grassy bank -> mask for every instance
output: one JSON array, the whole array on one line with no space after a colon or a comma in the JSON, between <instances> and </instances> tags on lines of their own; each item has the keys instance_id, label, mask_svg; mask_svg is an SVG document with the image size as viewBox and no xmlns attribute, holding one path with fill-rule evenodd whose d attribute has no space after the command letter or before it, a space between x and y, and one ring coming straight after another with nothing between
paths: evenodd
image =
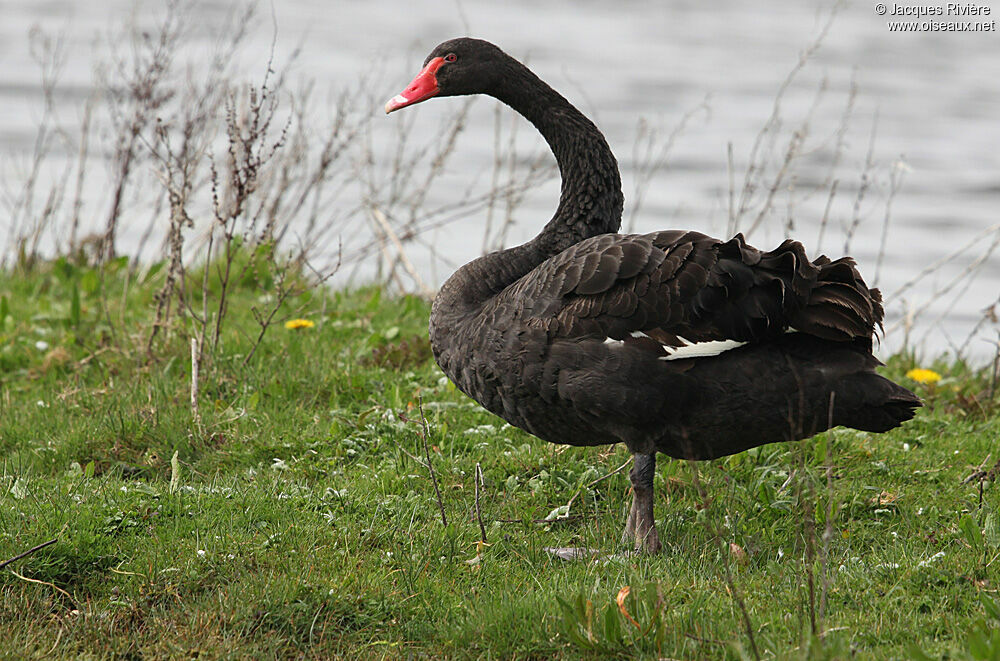
<instances>
[{"instance_id":1,"label":"grassy bank","mask_svg":"<svg viewBox=\"0 0 1000 661\"><path fill-rule=\"evenodd\" d=\"M9 658L404 658L753 657L806 658L861 656L868 658L996 658L1000 653L996 471L1000 409L987 399L990 379L957 365L935 365L945 378L931 386L905 380L913 360L894 358L885 372L919 391L929 404L910 425L881 436L839 429L802 444L776 444L699 466L662 460L656 478L657 517L666 552L654 558L624 556L618 540L629 496L624 447L556 448L502 423L455 390L434 365L426 341L427 303L415 297L392 298L373 288L344 293L302 288L285 297L249 360L260 333L259 313L275 303L273 287L252 277L231 284L217 345L209 332L201 357L197 406L191 409L191 338L201 327L190 314L176 314L149 342L163 271L133 271L121 260L97 270L60 260L0 274L0 562L53 538L59 541L8 565L0 575L0 655ZM207 309L198 295L217 303L219 283L190 273L190 310ZM570 562L550 555L544 547L588 547L608 552L592 562ZM428 424L427 442L447 525L424 459L420 402ZM294 330L283 323L294 317L312 322Z\"/></svg>"}]
</instances>

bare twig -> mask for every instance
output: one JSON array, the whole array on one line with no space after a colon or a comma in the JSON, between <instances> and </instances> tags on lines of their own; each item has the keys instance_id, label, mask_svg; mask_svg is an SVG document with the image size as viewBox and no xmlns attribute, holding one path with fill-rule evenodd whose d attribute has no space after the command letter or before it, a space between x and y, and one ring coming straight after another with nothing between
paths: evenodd
<instances>
[{"instance_id":1,"label":"bare twig","mask_svg":"<svg viewBox=\"0 0 1000 661\"><path fill-rule=\"evenodd\" d=\"M199 358L198 343L197 339L192 337L190 341L191 357L191 376L190 399L190 405L192 416L196 426L200 432L201 426L200 414L198 406L199 392Z\"/></svg>"},{"instance_id":2,"label":"bare twig","mask_svg":"<svg viewBox=\"0 0 1000 661\"><path fill-rule=\"evenodd\" d=\"M825 230L828 224L830 210L838 188L839 180L834 179L831 184L827 200L822 217L821 218L818 236L816 246L817 250L822 250L822 246Z\"/></svg>"},{"instance_id":3,"label":"bare twig","mask_svg":"<svg viewBox=\"0 0 1000 661\"><path fill-rule=\"evenodd\" d=\"M428 426L422 406L422 396L418 396L418 410L422 425L422 431L421 436L425 453L427 467L434 487L443 525L447 527L447 520L443 501L431 460L428 441L429 433Z\"/></svg>"},{"instance_id":4,"label":"bare twig","mask_svg":"<svg viewBox=\"0 0 1000 661\"><path fill-rule=\"evenodd\" d=\"M877 112L873 120L865 162L862 172L860 182L853 209L853 216L852 221L845 233L844 248L845 253L850 252L851 243L855 233L861 221L861 207L865 196L871 184L873 163L874 146L878 123L878 116Z\"/></svg>"},{"instance_id":5,"label":"bare twig","mask_svg":"<svg viewBox=\"0 0 1000 661\"><path fill-rule=\"evenodd\" d=\"M838 2L830 13L828 20L822 27L816 37L800 54L798 60L779 86L772 106L771 113L756 137L750 151L742 188L739 195L735 213L731 212L730 228L733 233L739 228L739 221L752 206L752 200L758 188L761 172L765 169L767 157L760 154L766 138L773 142L781 121L781 110L785 94L793 82L822 44L841 6ZM800 140L794 137L786 150L786 157L779 174L768 189L772 191L777 189L791 159L795 158L798 154ZM754 225L756 226L769 206L767 202ZM799 131L804 136L808 123L808 118ZM769 193L769 199L773 197L773 193Z\"/></svg>"},{"instance_id":6,"label":"bare twig","mask_svg":"<svg viewBox=\"0 0 1000 661\"><path fill-rule=\"evenodd\" d=\"M477 461L474 479L475 495L475 510L481 534L481 540L483 543L487 543L486 531L481 514L480 503L480 487L484 483L482 470L479 462Z\"/></svg>"},{"instance_id":7,"label":"bare twig","mask_svg":"<svg viewBox=\"0 0 1000 661\"><path fill-rule=\"evenodd\" d=\"M992 457L992 453L989 453L982 463L978 466L976 470L964 479L961 484L967 484L976 481L980 482L993 479L1000 474L1000 459L988 470L985 468Z\"/></svg>"},{"instance_id":8,"label":"bare twig","mask_svg":"<svg viewBox=\"0 0 1000 661\"><path fill-rule=\"evenodd\" d=\"M624 224L627 232L635 232L635 223L642 207L645 194L653 177L666 166L669 155L677 139L684 131L691 120L702 111L707 115L710 111L709 99L707 95L698 105L688 110L659 145L657 132L645 118L640 118L633 147L634 175L635 181L628 221Z\"/></svg>"},{"instance_id":9,"label":"bare twig","mask_svg":"<svg viewBox=\"0 0 1000 661\"><path fill-rule=\"evenodd\" d=\"M388 222L385 215L378 207L373 205L371 211L372 216L376 221L397 250L397 255L407 272L413 278L422 296L429 297L433 295L433 290L426 285L407 255L404 247L398 236Z\"/></svg>"},{"instance_id":10,"label":"bare twig","mask_svg":"<svg viewBox=\"0 0 1000 661\"><path fill-rule=\"evenodd\" d=\"M18 560L23 558L44 548L56 543L59 538L54 538L43 543L33 547L1 563L0 564L0 569L2 569Z\"/></svg>"},{"instance_id":11,"label":"bare twig","mask_svg":"<svg viewBox=\"0 0 1000 661\"><path fill-rule=\"evenodd\" d=\"M943 286L935 290L927 300L907 311L907 316L886 328L886 334L902 324L912 325L913 321L937 301L964 282L967 288L978 274L981 268L1000 246L1000 224L994 224L981 232L963 246L924 268L915 276L898 288L889 298L896 298L929 275L936 272L944 265L955 260L971 247L982 244L984 238L993 235L989 245L984 248L981 253L969 262L963 270ZM960 294L951 297L952 305L961 298Z\"/></svg>"},{"instance_id":12,"label":"bare twig","mask_svg":"<svg viewBox=\"0 0 1000 661\"><path fill-rule=\"evenodd\" d=\"M878 285L883 261L887 245L888 231L890 222L892 205L896 195L901 187L903 177L906 170L906 166L900 158L893 165L890 171L890 187L888 196L886 202L878 254L876 262L873 280L873 285Z\"/></svg>"}]
</instances>

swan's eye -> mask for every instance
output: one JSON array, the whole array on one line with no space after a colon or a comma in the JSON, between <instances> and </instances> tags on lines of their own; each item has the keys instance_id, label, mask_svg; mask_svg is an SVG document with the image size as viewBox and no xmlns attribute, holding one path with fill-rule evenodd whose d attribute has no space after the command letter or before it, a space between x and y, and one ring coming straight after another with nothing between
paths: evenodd
<instances>
[{"instance_id":1,"label":"swan's eye","mask_svg":"<svg viewBox=\"0 0 1000 661\"><path fill-rule=\"evenodd\" d=\"M458 59L456 54L452 53L448 53L444 58L445 62L454 62Z\"/></svg>"}]
</instances>

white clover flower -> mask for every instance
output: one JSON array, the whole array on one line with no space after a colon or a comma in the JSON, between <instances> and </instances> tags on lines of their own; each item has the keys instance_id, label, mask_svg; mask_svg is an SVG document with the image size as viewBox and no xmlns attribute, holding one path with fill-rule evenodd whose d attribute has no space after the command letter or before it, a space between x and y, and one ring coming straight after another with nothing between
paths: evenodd
<instances>
[{"instance_id":1,"label":"white clover flower","mask_svg":"<svg viewBox=\"0 0 1000 661\"><path fill-rule=\"evenodd\" d=\"M917 567L920 568L928 567L932 563L944 557L946 552L940 550L939 552L928 558L918 563Z\"/></svg>"}]
</instances>

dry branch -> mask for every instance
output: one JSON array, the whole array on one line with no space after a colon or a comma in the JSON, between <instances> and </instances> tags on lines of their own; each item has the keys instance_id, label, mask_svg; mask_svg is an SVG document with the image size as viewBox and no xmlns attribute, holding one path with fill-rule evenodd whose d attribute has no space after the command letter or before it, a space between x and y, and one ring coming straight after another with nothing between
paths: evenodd
<instances>
[{"instance_id":1,"label":"dry branch","mask_svg":"<svg viewBox=\"0 0 1000 661\"><path fill-rule=\"evenodd\" d=\"M41 544L35 546L1 563L0 564L0 569L4 568L18 560L23 558L44 548L56 543L58 540L56 537Z\"/></svg>"}]
</instances>

